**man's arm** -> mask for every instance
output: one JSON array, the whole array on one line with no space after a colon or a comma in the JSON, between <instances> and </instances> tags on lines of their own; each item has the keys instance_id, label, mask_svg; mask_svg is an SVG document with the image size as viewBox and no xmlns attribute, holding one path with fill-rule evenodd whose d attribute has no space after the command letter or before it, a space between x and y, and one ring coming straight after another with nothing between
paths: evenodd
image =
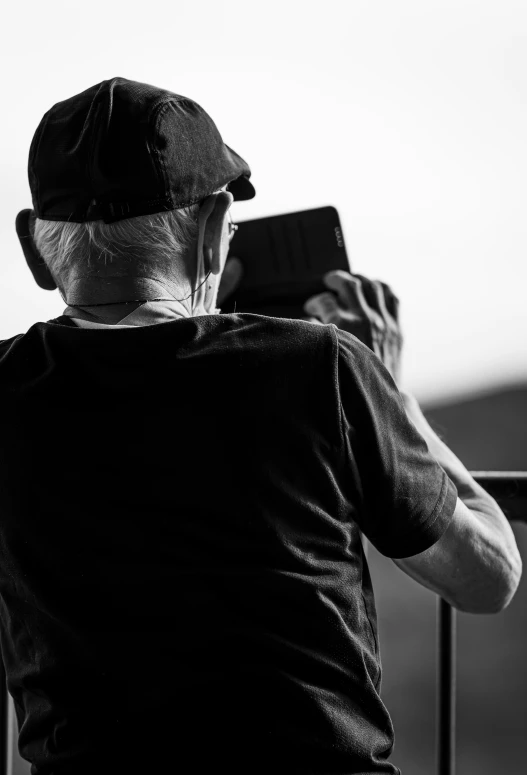
<instances>
[{"instance_id":1,"label":"man's arm","mask_svg":"<svg viewBox=\"0 0 527 775\"><path fill-rule=\"evenodd\" d=\"M513 532L506 518L496 502L471 476L463 464L431 428L414 397L402 392L407 415L426 442L430 451L457 487L459 498L451 525L438 542L424 552L409 558L393 560L403 571L460 610L472 613L493 613L506 608L516 591L522 574L522 563Z\"/></svg>"},{"instance_id":2,"label":"man's arm","mask_svg":"<svg viewBox=\"0 0 527 775\"><path fill-rule=\"evenodd\" d=\"M405 393L402 397L408 417L425 441L430 452L457 487L458 499L450 526L433 546L421 553L407 558L393 560L404 572L460 610L473 613L493 613L506 607L517 589L522 571L522 564L513 533L505 516L494 499L474 480L458 458L436 435L424 417L415 398ZM387 285L338 271L328 273L324 282L332 292L313 297L305 304L305 311L324 323L332 323L354 335L370 347L384 364L397 383L402 341L398 319L398 301Z\"/></svg>"}]
</instances>

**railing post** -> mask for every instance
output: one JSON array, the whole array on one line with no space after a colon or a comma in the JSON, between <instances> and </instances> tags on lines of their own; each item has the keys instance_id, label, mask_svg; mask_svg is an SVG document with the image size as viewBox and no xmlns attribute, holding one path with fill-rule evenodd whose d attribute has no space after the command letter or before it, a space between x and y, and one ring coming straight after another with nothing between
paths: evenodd
<instances>
[{"instance_id":1,"label":"railing post","mask_svg":"<svg viewBox=\"0 0 527 775\"><path fill-rule=\"evenodd\" d=\"M437 614L438 665L437 670L437 775L455 775L456 753L455 747L456 738L456 611L446 601L438 597ZM527 523L527 471L471 471L472 477L498 501L509 521L519 520Z\"/></svg>"},{"instance_id":2,"label":"railing post","mask_svg":"<svg viewBox=\"0 0 527 775\"><path fill-rule=\"evenodd\" d=\"M445 601L438 596L437 615L438 637L437 701L437 751L438 775L455 775L456 755L455 747L456 735L456 611Z\"/></svg>"},{"instance_id":3,"label":"railing post","mask_svg":"<svg viewBox=\"0 0 527 775\"><path fill-rule=\"evenodd\" d=\"M7 765L8 761L8 695L6 681L6 676L3 661L0 655L0 775L8 775Z\"/></svg>"}]
</instances>

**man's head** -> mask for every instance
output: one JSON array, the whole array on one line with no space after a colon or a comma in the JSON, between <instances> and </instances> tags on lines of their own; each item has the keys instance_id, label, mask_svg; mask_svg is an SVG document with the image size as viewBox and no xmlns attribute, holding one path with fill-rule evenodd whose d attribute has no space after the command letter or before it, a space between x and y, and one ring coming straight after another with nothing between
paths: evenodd
<instances>
[{"instance_id":1,"label":"man's head","mask_svg":"<svg viewBox=\"0 0 527 775\"><path fill-rule=\"evenodd\" d=\"M248 165L224 143L211 118L193 100L144 84L114 78L56 105L42 119L30 148L29 173L35 219L20 214L16 224L26 258L40 287L58 287L74 296L67 303L103 303L117 293L117 285L151 299L163 289L172 298L190 283L190 295L209 274L204 290L210 297L222 271L228 249L228 210L233 200L254 197Z\"/></svg>"}]
</instances>

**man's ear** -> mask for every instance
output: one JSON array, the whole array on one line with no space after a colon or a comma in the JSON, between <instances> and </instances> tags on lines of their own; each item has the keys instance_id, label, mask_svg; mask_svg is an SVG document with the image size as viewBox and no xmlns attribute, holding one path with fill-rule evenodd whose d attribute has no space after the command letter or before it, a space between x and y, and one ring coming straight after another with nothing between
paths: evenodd
<instances>
[{"instance_id":1,"label":"man's ear","mask_svg":"<svg viewBox=\"0 0 527 775\"><path fill-rule=\"evenodd\" d=\"M38 252L33 239L33 235L31 227L31 218L34 222L34 214L32 210L28 209L24 209L17 214L16 221L16 230L26 261L30 269L37 284L42 288L46 290L55 290L57 286L49 269Z\"/></svg>"},{"instance_id":2,"label":"man's ear","mask_svg":"<svg viewBox=\"0 0 527 775\"><path fill-rule=\"evenodd\" d=\"M221 273L223 266L222 260L226 257L228 250L228 244L222 245L222 241L226 239L224 225L228 210L233 200L232 193L222 190L211 195L204 200L200 208L199 216L200 222L200 235L198 245L198 250L202 249L210 264L207 269L216 275Z\"/></svg>"}]
</instances>

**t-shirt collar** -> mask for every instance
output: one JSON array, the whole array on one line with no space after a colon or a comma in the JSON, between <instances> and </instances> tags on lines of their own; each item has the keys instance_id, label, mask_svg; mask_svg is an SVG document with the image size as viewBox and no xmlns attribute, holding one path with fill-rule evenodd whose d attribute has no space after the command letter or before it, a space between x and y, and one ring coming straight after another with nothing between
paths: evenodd
<instances>
[{"instance_id":1,"label":"t-shirt collar","mask_svg":"<svg viewBox=\"0 0 527 775\"><path fill-rule=\"evenodd\" d=\"M89 315L83 315L81 308L68 306L62 314L71 317L79 327L88 328L106 328L148 326L189 317L188 312L180 302L175 300L146 301L115 324L104 323L95 319L91 320ZM102 313L106 305L99 307Z\"/></svg>"}]
</instances>

